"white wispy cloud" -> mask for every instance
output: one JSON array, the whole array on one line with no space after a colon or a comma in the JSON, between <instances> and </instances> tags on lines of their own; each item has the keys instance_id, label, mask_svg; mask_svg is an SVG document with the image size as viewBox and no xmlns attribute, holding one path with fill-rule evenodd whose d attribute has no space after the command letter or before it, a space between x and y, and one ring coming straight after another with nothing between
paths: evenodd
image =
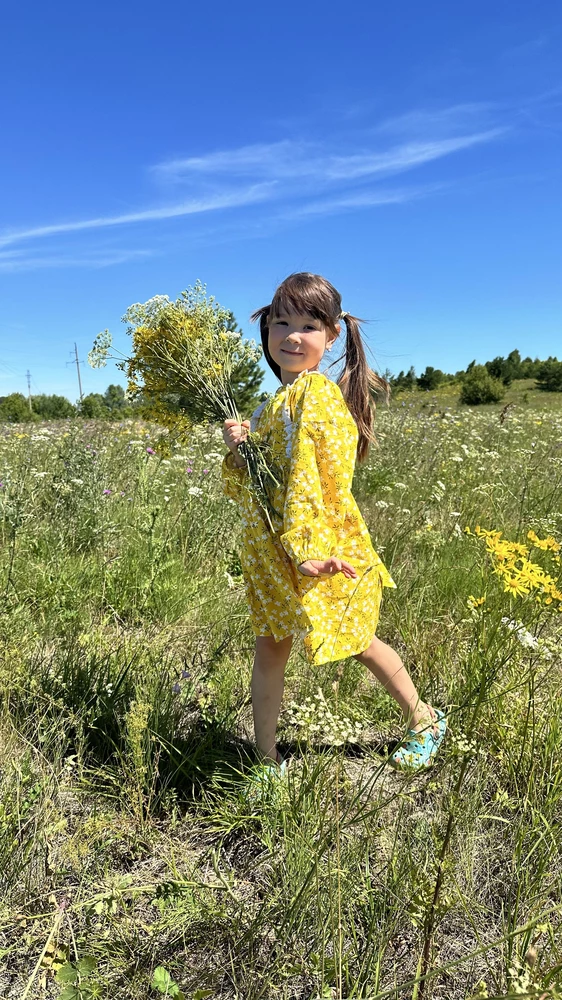
<instances>
[{"instance_id":1,"label":"white wispy cloud","mask_svg":"<svg viewBox=\"0 0 562 1000\"><path fill-rule=\"evenodd\" d=\"M405 143L383 151L370 151L340 156L327 154L319 145L308 142L287 140L269 144L256 144L233 150L217 151L204 156L176 159L158 164L152 168L154 172L171 181L192 181L196 175L210 176L223 174L245 176L270 177L280 181L307 178L322 182L344 181L371 175L399 173L467 148L496 140L508 130L503 126L451 138Z\"/></svg>"},{"instance_id":2,"label":"white wispy cloud","mask_svg":"<svg viewBox=\"0 0 562 1000\"><path fill-rule=\"evenodd\" d=\"M153 250L124 250L91 252L84 255L76 254L50 254L42 256L21 250L13 251L0 251L0 272L18 272L39 269L69 267L85 267L93 269L106 267L128 262L134 260L146 259L154 255Z\"/></svg>"},{"instance_id":3,"label":"white wispy cloud","mask_svg":"<svg viewBox=\"0 0 562 1000\"><path fill-rule=\"evenodd\" d=\"M212 151L201 155L165 160L148 169L159 185L188 187L190 196L165 204L132 211L9 229L0 233L0 271L14 271L33 268L75 266L103 267L148 255L151 251L129 251L125 249L99 249L93 252L82 245L80 251L36 254L27 249L17 252L8 248L37 241L192 216L214 215L222 220L224 210L263 205L281 206L269 218L289 220L404 202L430 193L442 185L438 184L390 189L376 186L379 181L406 173L469 149L498 141L510 128L493 122L494 105L481 102L434 109L418 109L354 132L354 139L347 137L343 148L353 150L342 154L332 152L339 144L334 136L328 143L295 138ZM256 224L256 212L250 217Z\"/></svg>"},{"instance_id":4,"label":"white wispy cloud","mask_svg":"<svg viewBox=\"0 0 562 1000\"><path fill-rule=\"evenodd\" d=\"M18 242L56 235L125 225L135 223L174 218L248 204L264 200L270 195L271 185L261 183L239 191L227 191L208 198L201 198L172 205L140 210L135 212L112 216L104 216L72 222L68 222L17 230L0 232L0 247L12 245Z\"/></svg>"},{"instance_id":5,"label":"white wispy cloud","mask_svg":"<svg viewBox=\"0 0 562 1000\"><path fill-rule=\"evenodd\" d=\"M427 185L426 188L404 188L391 191L377 190L362 191L351 195L317 200L309 202L283 213L284 218L298 218L313 215L320 215L331 214L341 211L385 205L404 203L433 192L440 186L436 185Z\"/></svg>"},{"instance_id":6,"label":"white wispy cloud","mask_svg":"<svg viewBox=\"0 0 562 1000\"><path fill-rule=\"evenodd\" d=\"M431 135L434 140L442 135L449 136L470 131L483 132L483 126L497 116L501 109L496 102L465 102L449 106L417 109L385 119L374 128L374 134L406 134L410 139L421 134L425 136Z\"/></svg>"}]
</instances>

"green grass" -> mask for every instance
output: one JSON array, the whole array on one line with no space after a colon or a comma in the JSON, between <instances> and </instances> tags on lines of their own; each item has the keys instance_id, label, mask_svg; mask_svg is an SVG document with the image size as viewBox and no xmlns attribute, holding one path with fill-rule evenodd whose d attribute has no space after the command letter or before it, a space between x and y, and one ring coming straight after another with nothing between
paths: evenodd
<instances>
[{"instance_id":1,"label":"green grass","mask_svg":"<svg viewBox=\"0 0 562 1000\"><path fill-rule=\"evenodd\" d=\"M143 998L169 993L192 1000L313 1000L562 996L562 724L560 717L562 616L556 606L506 594L474 526L498 530L510 541L526 542L528 530L562 541L562 398L516 382L499 405L458 408L458 389L398 395L377 413L378 446L356 471L353 488L375 544L398 586L385 591L378 634L399 652L424 698L451 711L451 731L433 769L411 778L382 766L380 748L401 734L400 710L354 659L313 669L296 643L289 662L279 737L292 760L286 793L254 810L242 797L242 774L253 762L249 687L254 644L240 572L238 510L222 493L219 470L224 448L220 427L199 430L191 443L164 460L147 452L161 432L145 424L64 423L0 428L0 747L0 996ZM533 558L560 581L560 564L551 553L532 548ZM502 618L521 622L538 643L524 646ZM346 718L362 726L353 743L340 741ZM314 704L315 739L297 706ZM468 595L487 598L478 609L469 607Z\"/></svg>"}]
</instances>

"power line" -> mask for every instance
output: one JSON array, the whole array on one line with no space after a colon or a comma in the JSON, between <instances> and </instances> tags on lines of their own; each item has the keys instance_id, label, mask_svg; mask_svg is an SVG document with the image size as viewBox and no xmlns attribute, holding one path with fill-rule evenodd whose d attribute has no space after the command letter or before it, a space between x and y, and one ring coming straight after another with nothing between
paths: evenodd
<instances>
[{"instance_id":1,"label":"power line","mask_svg":"<svg viewBox=\"0 0 562 1000\"><path fill-rule=\"evenodd\" d=\"M80 401L81 405L83 400L83 395L80 370L79 366L82 362L79 361L77 348L76 341L74 344L74 351L75 357L74 362L67 362L67 364L72 363L76 364L78 379L79 389Z\"/></svg>"},{"instance_id":2,"label":"power line","mask_svg":"<svg viewBox=\"0 0 562 1000\"><path fill-rule=\"evenodd\" d=\"M75 342L74 346L75 348L75 357L78 377L79 389L80 401L82 404L83 398L83 394L81 380L80 370L79 365L80 364L78 356L77 346Z\"/></svg>"}]
</instances>

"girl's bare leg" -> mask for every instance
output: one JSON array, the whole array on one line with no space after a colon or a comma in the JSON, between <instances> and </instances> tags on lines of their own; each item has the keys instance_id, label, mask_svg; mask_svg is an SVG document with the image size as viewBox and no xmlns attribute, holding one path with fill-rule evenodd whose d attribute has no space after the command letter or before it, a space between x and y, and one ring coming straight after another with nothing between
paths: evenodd
<instances>
[{"instance_id":1,"label":"girl's bare leg","mask_svg":"<svg viewBox=\"0 0 562 1000\"><path fill-rule=\"evenodd\" d=\"M430 722L436 718L434 708L422 701L399 655L388 645L375 636L367 650L360 654L356 654L354 658L366 666L381 683L399 705L404 715L405 721L409 728L419 731L426 728ZM438 729L434 727L434 735L438 736Z\"/></svg>"},{"instance_id":2,"label":"girl's bare leg","mask_svg":"<svg viewBox=\"0 0 562 1000\"><path fill-rule=\"evenodd\" d=\"M278 642L271 636L256 637L256 646L251 685L251 691L256 744L263 756L276 760L276 730L283 693L285 667L291 651L293 637L290 636Z\"/></svg>"}]
</instances>

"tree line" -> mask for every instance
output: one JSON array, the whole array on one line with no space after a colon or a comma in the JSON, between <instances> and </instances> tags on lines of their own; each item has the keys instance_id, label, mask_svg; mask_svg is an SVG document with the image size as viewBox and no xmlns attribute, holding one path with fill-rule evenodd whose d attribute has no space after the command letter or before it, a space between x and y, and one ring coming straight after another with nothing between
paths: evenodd
<instances>
[{"instance_id":1,"label":"tree line","mask_svg":"<svg viewBox=\"0 0 562 1000\"><path fill-rule=\"evenodd\" d=\"M519 379L534 379L536 388L546 391L562 392L562 362L551 356L545 360L526 358L522 359L519 350L514 350L506 357L499 356L478 366L474 360L464 369L450 375L429 365L418 377L413 366L407 372L401 371L395 377L388 369L384 374L394 392L408 390L429 391L447 384L458 384L460 388L460 401L472 405L500 400L511 383ZM144 402L141 398L132 403L122 386L111 383L103 393L91 393L83 397L82 401L72 404L65 396L42 394L27 398L21 393L14 393L0 398L0 422L22 422L66 419L78 416L88 419L120 420L130 417L144 417ZM259 390L264 374L257 363L248 362L239 373L235 395L237 407L241 413L249 413L269 395ZM170 399L170 406L181 410L182 398Z\"/></svg>"},{"instance_id":2,"label":"tree line","mask_svg":"<svg viewBox=\"0 0 562 1000\"><path fill-rule=\"evenodd\" d=\"M429 365L418 377L413 366L406 372L400 371L397 377L389 373L385 374L393 390L418 390L423 391L434 390L446 384L458 384L460 388L460 401L470 405L499 401L504 395L507 387L515 380L534 379L536 388L545 391L562 391L562 362L550 355L546 360L528 357L522 359L519 350L513 350L507 357L497 356L492 360L478 366L474 359L465 369L449 374Z\"/></svg>"}]
</instances>

